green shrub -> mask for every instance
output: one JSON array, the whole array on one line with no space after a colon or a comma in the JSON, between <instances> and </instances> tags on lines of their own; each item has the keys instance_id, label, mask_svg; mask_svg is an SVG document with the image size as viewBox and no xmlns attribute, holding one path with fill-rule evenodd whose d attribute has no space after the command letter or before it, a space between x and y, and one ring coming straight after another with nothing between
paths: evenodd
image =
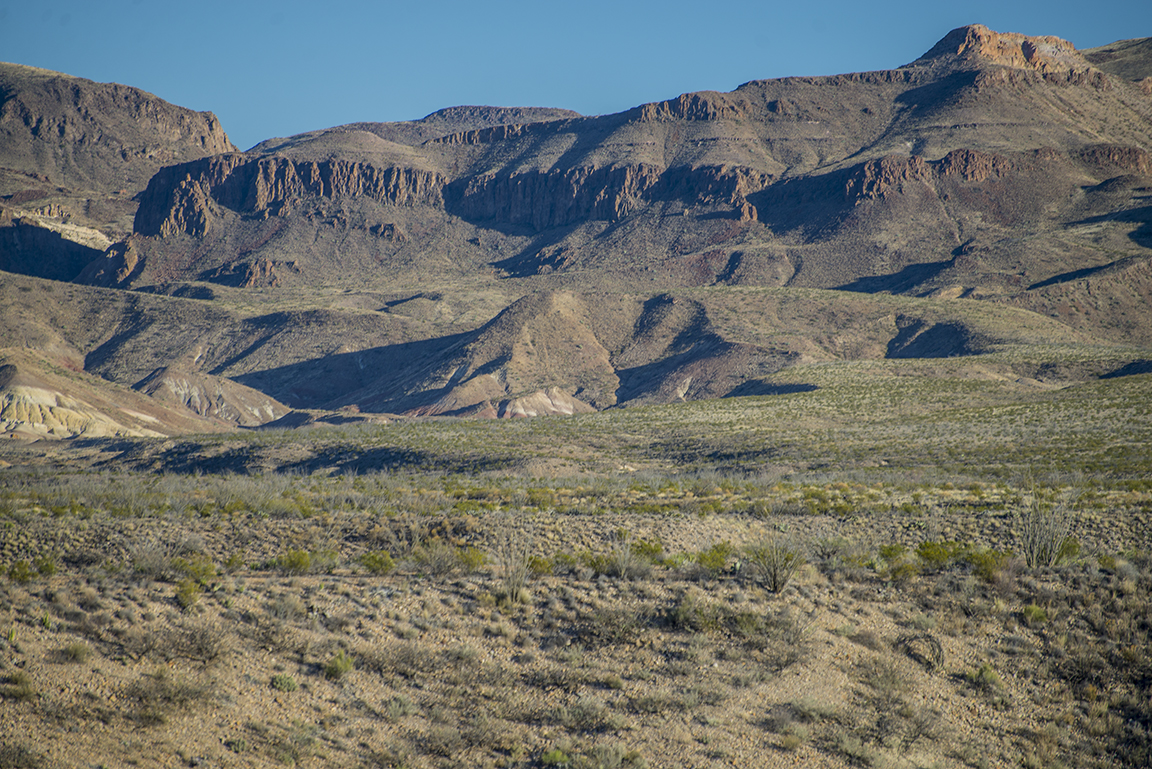
<instances>
[{"instance_id":1,"label":"green shrub","mask_svg":"<svg viewBox=\"0 0 1152 769\"><path fill-rule=\"evenodd\" d=\"M271 681L271 685L274 689L285 692L292 692L297 690L298 684L292 676L287 674L277 674L272 676Z\"/></svg>"},{"instance_id":2,"label":"green shrub","mask_svg":"<svg viewBox=\"0 0 1152 769\"><path fill-rule=\"evenodd\" d=\"M1029 604L1023 608L1021 614L1026 624L1030 627L1046 623L1048 620L1047 612L1041 607L1035 604Z\"/></svg>"},{"instance_id":3,"label":"green shrub","mask_svg":"<svg viewBox=\"0 0 1152 769\"><path fill-rule=\"evenodd\" d=\"M908 549L904 544L892 544L884 545L879 548L879 554L883 560L889 563L893 563L904 558L908 551Z\"/></svg>"},{"instance_id":4,"label":"green shrub","mask_svg":"<svg viewBox=\"0 0 1152 769\"><path fill-rule=\"evenodd\" d=\"M372 574L381 575L385 575L391 573L395 567L395 562L389 553L385 551L378 551L366 553L360 558L361 565Z\"/></svg>"},{"instance_id":5,"label":"green shrub","mask_svg":"<svg viewBox=\"0 0 1152 769\"><path fill-rule=\"evenodd\" d=\"M175 599L182 609L188 610L198 602L202 593L202 587L199 582L191 578L186 578L178 584L175 594Z\"/></svg>"},{"instance_id":6,"label":"green shrub","mask_svg":"<svg viewBox=\"0 0 1152 769\"><path fill-rule=\"evenodd\" d=\"M327 678L334 680L339 680L353 670L355 666L354 659L348 655L345 651L341 650L324 667L324 673Z\"/></svg>"},{"instance_id":7,"label":"green shrub","mask_svg":"<svg viewBox=\"0 0 1152 769\"><path fill-rule=\"evenodd\" d=\"M31 564L25 560L18 560L9 567L7 574L9 579L20 584L27 584L37 575Z\"/></svg>"},{"instance_id":8,"label":"green shrub","mask_svg":"<svg viewBox=\"0 0 1152 769\"><path fill-rule=\"evenodd\" d=\"M961 560L970 547L953 541L925 541L918 546L916 552L917 557L925 569L931 572L939 571Z\"/></svg>"},{"instance_id":9,"label":"green shrub","mask_svg":"<svg viewBox=\"0 0 1152 769\"><path fill-rule=\"evenodd\" d=\"M983 691L988 692L999 691L1002 687L1002 681L1000 676L992 667L989 663L982 663L979 667L965 674L965 678L970 684Z\"/></svg>"},{"instance_id":10,"label":"green shrub","mask_svg":"<svg viewBox=\"0 0 1152 769\"><path fill-rule=\"evenodd\" d=\"M1010 560L1013 555L1011 551L1000 551L992 549L981 549L979 550L970 550L964 554L964 560L972 566L975 574L987 583L995 582Z\"/></svg>"},{"instance_id":11,"label":"green shrub","mask_svg":"<svg viewBox=\"0 0 1152 769\"><path fill-rule=\"evenodd\" d=\"M694 560L697 565L711 576L715 576L726 570L730 559L736 550L730 542L723 541L714 544L706 550L697 553Z\"/></svg>"},{"instance_id":12,"label":"green shrub","mask_svg":"<svg viewBox=\"0 0 1152 769\"><path fill-rule=\"evenodd\" d=\"M487 561L487 557L485 553L477 548L470 546L457 548L457 557L461 566L466 573L472 573L478 571Z\"/></svg>"},{"instance_id":13,"label":"green shrub","mask_svg":"<svg viewBox=\"0 0 1152 769\"><path fill-rule=\"evenodd\" d=\"M662 542L658 540L652 540L638 539L632 541L630 547L632 553L652 564L659 564L663 558L664 550Z\"/></svg>"},{"instance_id":14,"label":"green shrub","mask_svg":"<svg viewBox=\"0 0 1152 769\"><path fill-rule=\"evenodd\" d=\"M530 556L528 560L528 569L530 574L535 577L550 575L554 572L555 565L552 559L539 556Z\"/></svg>"},{"instance_id":15,"label":"green shrub","mask_svg":"<svg viewBox=\"0 0 1152 769\"><path fill-rule=\"evenodd\" d=\"M540 762L542 766L551 767L556 767L563 769L571 765L571 758L559 748L555 748L542 754L540 758Z\"/></svg>"},{"instance_id":16,"label":"green shrub","mask_svg":"<svg viewBox=\"0 0 1152 769\"><path fill-rule=\"evenodd\" d=\"M579 563L585 567L593 571L596 575L607 574L609 570L609 556L605 554L595 554L590 551L585 551L579 555Z\"/></svg>"},{"instance_id":17,"label":"green shrub","mask_svg":"<svg viewBox=\"0 0 1152 769\"><path fill-rule=\"evenodd\" d=\"M206 586L213 579L217 576L216 568L213 562L205 556L199 555L190 559L176 558L172 560L171 565L176 572L184 576L187 580L191 580L202 586Z\"/></svg>"},{"instance_id":18,"label":"green shrub","mask_svg":"<svg viewBox=\"0 0 1152 769\"><path fill-rule=\"evenodd\" d=\"M916 563L909 561L904 561L893 566L889 571L889 576L893 582L900 584L905 583L920 574L921 570L920 566Z\"/></svg>"},{"instance_id":19,"label":"green shrub","mask_svg":"<svg viewBox=\"0 0 1152 769\"><path fill-rule=\"evenodd\" d=\"M582 560L570 553L557 553L551 560L554 573L575 573L581 565Z\"/></svg>"},{"instance_id":20,"label":"green shrub","mask_svg":"<svg viewBox=\"0 0 1152 769\"><path fill-rule=\"evenodd\" d=\"M48 556L43 556L34 560L33 564L40 575L44 577L50 577L55 575L58 570L54 559Z\"/></svg>"},{"instance_id":21,"label":"green shrub","mask_svg":"<svg viewBox=\"0 0 1152 769\"><path fill-rule=\"evenodd\" d=\"M277 559L277 565L281 570L291 574L300 575L307 574L312 568L312 558L309 552L302 550L291 550Z\"/></svg>"}]
</instances>

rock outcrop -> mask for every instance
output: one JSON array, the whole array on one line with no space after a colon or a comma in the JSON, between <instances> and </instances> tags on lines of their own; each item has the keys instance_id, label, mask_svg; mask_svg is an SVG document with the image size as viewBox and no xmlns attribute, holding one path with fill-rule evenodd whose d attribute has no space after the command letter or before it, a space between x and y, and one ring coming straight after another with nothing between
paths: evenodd
<instances>
[{"instance_id":1,"label":"rock outcrop","mask_svg":"<svg viewBox=\"0 0 1152 769\"><path fill-rule=\"evenodd\" d=\"M334 159L320 162L297 161L278 156L257 157L241 154L227 154L166 168L155 175L142 195L135 223L135 232L149 236L168 236L181 233L203 238L214 219L213 204L244 214L279 215L290 211L293 203L303 198L366 197L389 205L406 206L420 205L441 206L445 178L438 172L396 167L379 167L359 161Z\"/></svg>"},{"instance_id":2,"label":"rock outcrop","mask_svg":"<svg viewBox=\"0 0 1152 769\"><path fill-rule=\"evenodd\" d=\"M1101 144L1088 147L1080 152L1080 159L1096 167L1109 171L1114 171L1152 175L1152 152L1146 149L1137 147Z\"/></svg>"},{"instance_id":3,"label":"rock outcrop","mask_svg":"<svg viewBox=\"0 0 1152 769\"><path fill-rule=\"evenodd\" d=\"M468 415L482 418L508 419L560 415L568 415L595 412L593 407L554 387L525 396L511 399L506 399L495 402L486 401L473 409Z\"/></svg>"},{"instance_id":4,"label":"rock outcrop","mask_svg":"<svg viewBox=\"0 0 1152 769\"><path fill-rule=\"evenodd\" d=\"M747 116L751 108L746 100L735 98L731 95L714 92L686 93L676 98L660 102L646 104L636 108L636 118L643 122L672 121L713 121L725 119L735 119Z\"/></svg>"},{"instance_id":5,"label":"rock outcrop","mask_svg":"<svg viewBox=\"0 0 1152 769\"><path fill-rule=\"evenodd\" d=\"M1147 167L1148 154L1139 148L1093 147L1079 152L1071 158L1048 148L1021 153L1003 154L966 149L954 150L938 161L930 161L918 155L904 156L891 155L863 163L851 169L845 187L845 198L852 203L881 199L904 191L903 185L913 183L935 185L944 179L976 185L1018 173L1025 175L1041 173L1044 165L1067 164L1075 158L1099 166L1110 165L1127 170L1138 171Z\"/></svg>"},{"instance_id":6,"label":"rock outcrop","mask_svg":"<svg viewBox=\"0 0 1152 769\"><path fill-rule=\"evenodd\" d=\"M99 83L55 72L13 64L0 64L0 167L43 175L59 185L109 193L126 188L131 194L143 188L151 176L162 166L234 150L215 115L208 112L197 112L173 105L147 92L124 85Z\"/></svg>"},{"instance_id":7,"label":"rock outcrop","mask_svg":"<svg viewBox=\"0 0 1152 769\"><path fill-rule=\"evenodd\" d=\"M1088 62L1077 52L1073 44L1053 36L1031 36L1015 33L997 33L984 25L976 24L953 29L917 62L946 58L952 58L962 61L983 63L1037 71L1043 73L1067 72L1078 68L1084 70L1089 68Z\"/></svg>"},{"instance_id":8,"label":"rock outcrop","mask_svg":"<svg viewBox=\"0 0 1152 769\"><path fill-rule=\"evenodd\" d=\"M123 241L110 245L101 256L92 260L74 280L79 283L109 288L126 288L130 286L133 278L138 275L142 267L141 257L136 247L136 237L131 237Z\"/></svg>"},{"instance_id":9,"label":"rock outcrop","mask_svg":"<svg viewBox=\"0 0 1152 769\"><path fill-rule=\"evenodd\" d=\"M537 231L574 224L590 220L619 221L654 201L678 200L690 205L723 206L730 208L732 218L744 221L756 221L757 211L746 197L764 188L771 176L753 169L738 167L678 167L667 170L644 164L596 168L583 167L564 171L529 171L489 175L471 179L465 184L449 188L448 210L468 220L528 226Z\"/></svg>"}]
</instances>

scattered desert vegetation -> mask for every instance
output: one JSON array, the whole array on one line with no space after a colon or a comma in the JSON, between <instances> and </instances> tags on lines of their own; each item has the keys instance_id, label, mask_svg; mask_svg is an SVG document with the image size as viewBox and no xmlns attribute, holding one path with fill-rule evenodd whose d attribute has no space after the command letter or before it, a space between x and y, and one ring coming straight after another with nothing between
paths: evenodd
<instances>
[{"instance_id":1,"label":"scattered desert vegetation","mask_svg":"<svg viewBox=\"0 0 1152 769\"><path fill-rule=\"evenodd\" d=\"M108 439L6 448L0 500L3 737L5 766L125 765L145 759L173 766L582 767L772 765L934 767L1144 766L1152 755L1149 657L1152 519L1146 375L1108 380L1003 404L993 383L959 382L946 409L942 384L894 374L881 383L844 371L809 370L814 388L793 393L510 422L431 421L152 440Z\"/></svg>"}]
</instances>

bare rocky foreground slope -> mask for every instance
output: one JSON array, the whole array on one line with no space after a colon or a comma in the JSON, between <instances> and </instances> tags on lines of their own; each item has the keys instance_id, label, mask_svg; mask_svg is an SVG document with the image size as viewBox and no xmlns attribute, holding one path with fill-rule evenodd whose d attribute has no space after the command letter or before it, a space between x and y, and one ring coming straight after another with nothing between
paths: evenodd
<instances>
[{"instance_id":1,"label":"bare rocky foreground slope","mask_svg":"<svg viewBox=\"0 0 1152 769\"><path fill-rule=\"evenodd\" d=\"M1152 212L1152 66L1147 41L1133 40L1081 53L1062 39L995 33L979 25L953 30L919 59L898 69L827 77L751 81L730 93L701 92L607 116L586 117L558 109L457 107L406 123L358 123L265 142L237 153L211 114L188 112L138 91L7 64L0 71L0 265L4 278L4 333L22 376L42 377L64 356L75 368L187 410L199 430L271 422L292 408L420 415L521 416L772 392L773 375L795 365L870 358L971 356L1026 348L1016 374L1056 371L1068 382L1066 357L1143 360L1152 341ZM83 434L86 428L34 427L26 409L5 417L9 434ZM189 429L159 416L159 433Z\"/></svg>"}]
</instances>

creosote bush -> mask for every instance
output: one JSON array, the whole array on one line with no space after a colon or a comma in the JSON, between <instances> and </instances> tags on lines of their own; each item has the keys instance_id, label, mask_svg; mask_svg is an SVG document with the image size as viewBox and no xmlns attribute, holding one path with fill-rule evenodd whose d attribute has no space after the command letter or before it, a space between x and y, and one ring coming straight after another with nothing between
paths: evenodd
<instances>
[{"instance_id":1,"label":"creosote bush","mask_svg":"<svg viewBox=\"0 0 1152 769\"><path fill-rule=\"evenodd\" d=\"M731 559L736 552L736 548L729 541L723 541L715 543L705 550L699 552L693 557L693 561L696 566L701 577L714 578L728 569Z\"/></svg>"},{"instance_id":2,"label":"creosote bush","mask_svg":"<svg viewBox=\"0 0 1152 769\"><path fill-rule=\"evenodd\" d=\"M312 557L308 551L300 550L291 550L277 559L277 564L281 570L289 574L303 575L308 573L312 568Z\"/></svg>"},{"instance_id":3,"label":"creosote bush","mask_svg":"<svg viewBox=\"0 0 1152 769\"><path fill-rule=\"evenodd\" d=\"M188 578L181 581L178 585L174 596L177 603L182 609L189 610L199 602L203 589L200 583L193 579Z\"/></svg>"},{"instance_id":4,"label":"creosote bush","mask_svg":"<svg viewBox=\"0 0 1152 769\"><path fill-rule=\"evenodd\" d=\"M369 572L376 575L386 575L391 573L395 568L395 562L391 555L386 551L376 551L365 553L359 560L361 565Z\"/></svg>"},{"instance_id":5,"label":"creosote bush","mask_svg":"<svg viewBox=\"0 0 1152 769\"><path fill-rule=\"evenodd\" d=\"M559 748L554 748L540 755L540 762L542 766L549 767L556 767L559 769L565 769L570 766L572 762L570 758L564 751Z\"/></svg>"},{"instance_id":6,"label":"creosote bush","mask_svg":"<svg viewBox=\"0 0 1152 769\"><path fill-rule=\"evenodd\" d=\"M355 660L342 649L324 666L324 673L327 678L334 680L339 680L343 678L355 668Z\"/></svg>"},{"instance_id":7,"label":"creosote bush","mask_svg":"<svg viewBox=\"0 0 1152 769\"><path fill-rule=\"evenodd\" d=\"M7 571L7 575L10 580L19 584L26 584L32 581L36 577L37 573L29 562L25 560L19 560L12 564Z\"/></svg>"},{"instance_id":8,"label":"creosote bush","mask_svg":"<svg viewBox=\"0 0 1152 769\"><path fill-rule=\"evenodd\" d=\"M272 676L270 684L276 690L284 692L292 692L297 690L298 686L297 682L291 675L285 674L277 674Z\"/></svg>"}]
</instances>

